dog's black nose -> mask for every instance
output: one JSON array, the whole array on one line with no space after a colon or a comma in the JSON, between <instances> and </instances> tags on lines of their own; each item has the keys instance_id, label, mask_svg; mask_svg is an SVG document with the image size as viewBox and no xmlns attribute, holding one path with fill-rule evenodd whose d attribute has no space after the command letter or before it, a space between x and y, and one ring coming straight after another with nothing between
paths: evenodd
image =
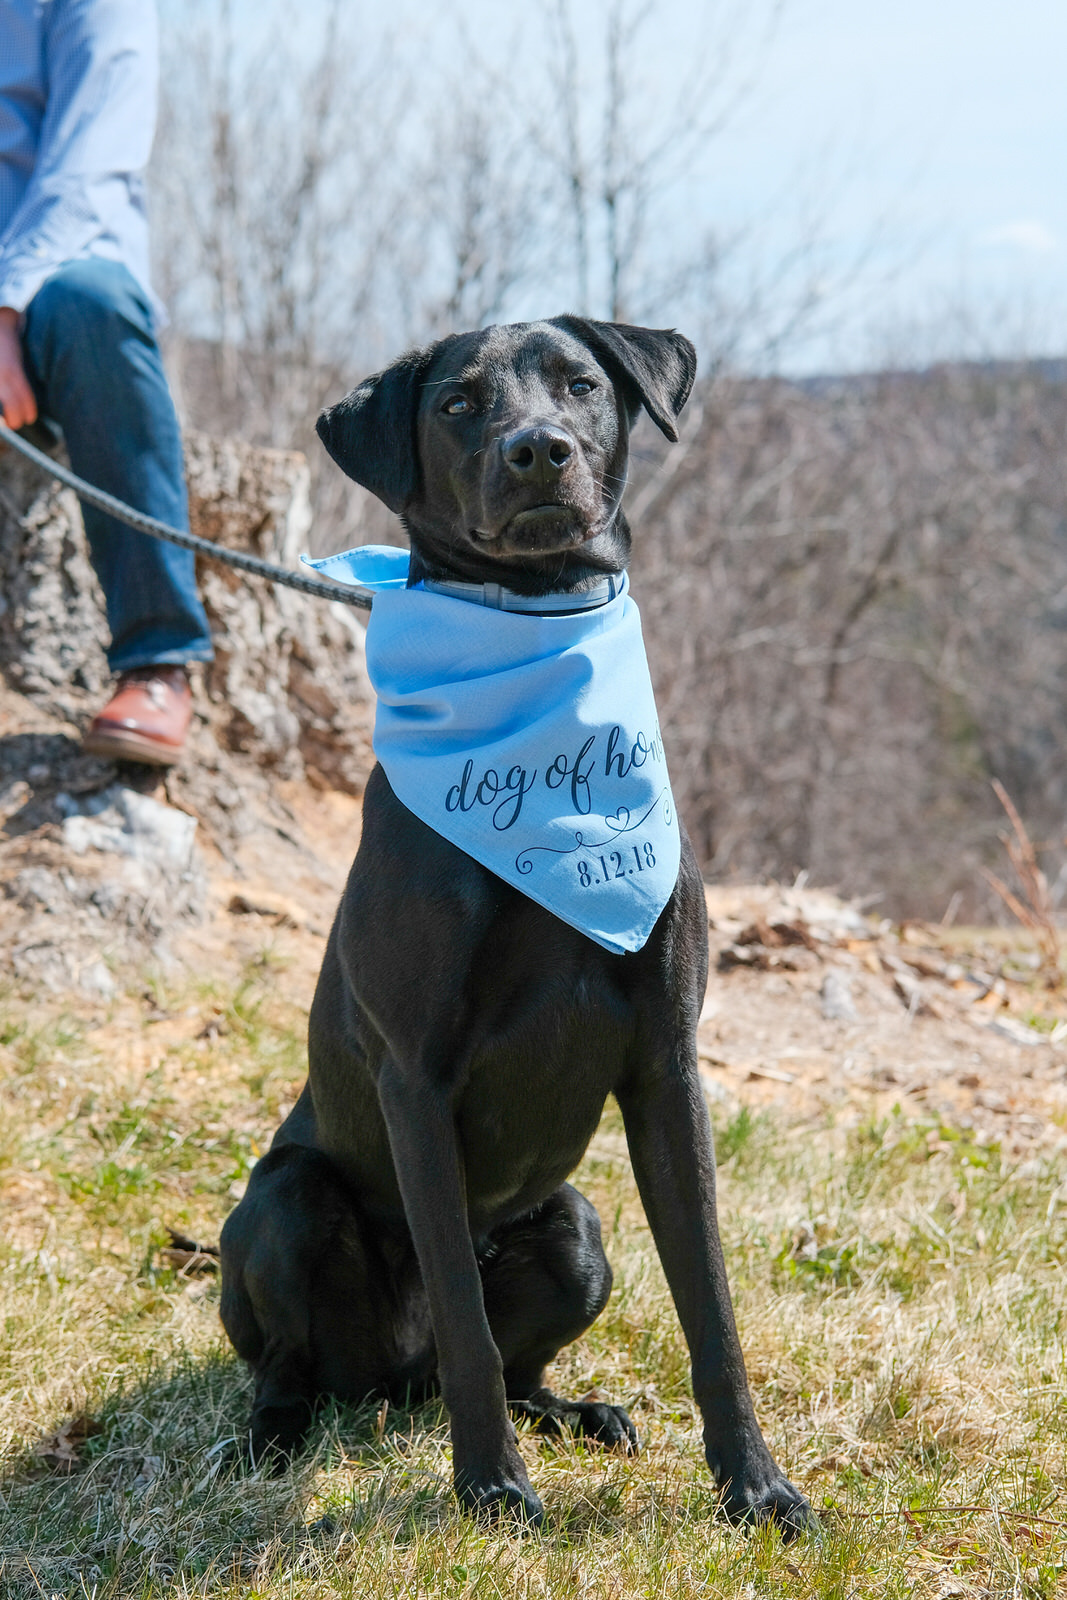
<instances>
[{"instance_id":1,"label":"dog's black nose","mask_svg":"<svg viewBox=\"0 0 1067 1600\"><path fill-rule=\"evenodd\" d=\"M564 430L541 424L517 432L505 439L502 446L504 459L511 474L521 481L550 482L559 477L574 452L574 441Z\"/></svg>"}]
</instances>

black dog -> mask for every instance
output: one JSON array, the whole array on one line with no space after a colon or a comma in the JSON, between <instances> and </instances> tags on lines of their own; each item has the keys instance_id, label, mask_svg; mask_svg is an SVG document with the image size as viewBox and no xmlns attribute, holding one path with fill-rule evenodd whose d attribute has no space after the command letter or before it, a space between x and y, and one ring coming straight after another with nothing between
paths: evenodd
<instances>
[{"instance_id":1,"label":"black dog","mask_svg":"<svg viewBox=\"0 0 1067 1600\"><path fill-rule=\"evenodd\" d=\"M636 1178L691 1352L694 1391L704 1417L706 1456L731 1519L777 1519L788 1535L808 1524L810 1509L772 1460L755 1418L734 1323L716 1222L714 1157L694 1037L708 970L702 878L684 834L678 885L642 950L614 956L484 869L402 806L379 765L367 784L361 844L332 930L309 1022L309 1080L222 1232L223 1324L256 1376L251 1453L292 1451L306 1432L316 1398L441 1392L450 1412L456 1490L464 1506L540 1517L507 1409L552 1432L565 1419L605 1445L636 1448L634 1425L620 1407L560 1400L542 1385L546 1364L591 1324L606 1303L612 1280L594 1208L565 1181L582 1157L610 1093L621 1105ZM318 431L334 460L402 517L412 544L411 578L493 581L527 596L584 590L626 567L631 539L620 509L630 429L642 405L670 439L696 373L693 347L678 334L566 317L451 337L402 359L322 414Z\"/></svg>"}]
</instances>

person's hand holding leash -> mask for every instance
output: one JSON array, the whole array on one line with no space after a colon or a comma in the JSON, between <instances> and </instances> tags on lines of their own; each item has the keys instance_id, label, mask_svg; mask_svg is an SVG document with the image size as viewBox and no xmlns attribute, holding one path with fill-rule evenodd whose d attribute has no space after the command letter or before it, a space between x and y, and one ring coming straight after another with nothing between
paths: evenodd
<instances>
[{"instance_id":1,"label":"person's hand holding leash","mask_svg":"<svg viewBox=\"0 0 1067 1600\"><path fill-rule=\"evenodd\" d=\"M38 415L36 400L24 369L18 328L19 313L9 306L0 307L0 409L7 424L15 430L34 422Z\"/></svg>"}]
</instances>

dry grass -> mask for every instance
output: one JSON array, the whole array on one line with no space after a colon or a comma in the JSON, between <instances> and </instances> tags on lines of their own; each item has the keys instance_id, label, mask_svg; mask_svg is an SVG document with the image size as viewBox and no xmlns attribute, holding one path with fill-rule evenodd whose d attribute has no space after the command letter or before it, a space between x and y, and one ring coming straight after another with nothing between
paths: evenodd
<instances>
[{"instance_id":1,"label":"dry grass","mask_svg":"<svg viewBox=\"0 0 1067 1600\"><path fill-rule=\"evenodd\" d=\"M701 1454L680 1334L637 1201L617 1114L610 1109L578 1179L603 1216L617 1287L601 1322L565 1356L556 1379L564 1393L597 1387L631 1407L647 1448L635 1462L526 1438L523 1449L549 1517L541 1534L486 1528L459 1516L449 1491L449 1440L440 1410L328 1409L310 1455L282 1479L232 1476L225 1449L245 1418L249 1384L219 1335L215 1279L185 1279L160 1261L166 1225L211 1240L302 1074L302 1012L285 998L286 976L266 960L227 989L139 994L65 1015L9 997L0 1000L0 1193L6 1221L0 1264L3 1399L0 1403L0 1593L9 1597L271 1596L605 1596L1046 1596L1062 1592L1067 1576L1063 1500L1067 1427L1067 1178L1061 1156L1038 1153L1015 1165L994 1143L917 1108L872 1122L842 1111L805 1122L743 1108L718 1125L722 1218L737 1306L759 1411L776 1453L822 1513L822 1535L787 1549L768 1531L747 1536L722 1528ZM67 1430L70 1471L33 1448L79 1414L97 1431Z\"/></svg>"},{"instance_id":2,"label":"dry grass","mask_svg":"<svg viewBox=\"0 0 1067 1600\"><path fill-rule=\"evenodd\" d=\"M983 875L1022 926L1033 935L1042 958L1046 979L1051 987L1057 987L1063 979L1062 965L1061 936L1046 875L1041 869L1035 847L1018 811L1006 789L998 780L993 780L992 786L1011 823L1012 833L1000 836L1021 888L1021 899L995 874L986 867L981 868Z\"/></svg>"}]
</instances>

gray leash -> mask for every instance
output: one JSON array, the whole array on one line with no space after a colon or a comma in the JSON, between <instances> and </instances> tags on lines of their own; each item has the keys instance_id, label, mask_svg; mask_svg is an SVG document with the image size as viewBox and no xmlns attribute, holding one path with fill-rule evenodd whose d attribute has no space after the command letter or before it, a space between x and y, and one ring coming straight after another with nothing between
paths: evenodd
<instances>
[{"instance_id":1,"label":"gray leash","mask_svg":"<svg viewBox=\"0 0 1067 1600\"><path fill-rule=\"evenodd\" d=\"M228 549L192 533L174 528L125 504L109 494L90 485L13 431L0 416L0 441L12 447L47 476L58 480L75 491L79 498L137 530L187 549L209 556L226 564L304 593L367 610L372 609L372 593L314 579L247 553Z\"/></svg>"}]
</instances>

